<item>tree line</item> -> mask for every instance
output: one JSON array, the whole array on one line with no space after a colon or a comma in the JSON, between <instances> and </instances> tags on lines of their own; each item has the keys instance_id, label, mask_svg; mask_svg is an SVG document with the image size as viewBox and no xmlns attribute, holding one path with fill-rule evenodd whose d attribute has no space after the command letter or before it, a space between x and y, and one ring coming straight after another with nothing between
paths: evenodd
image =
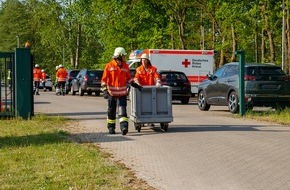
<instances>
[{"instance_id":1,"label":"tree line","mask_svg":"<svg viewBox=\"0 0 290 190\"><path fill-rule=\"evenodd\" d=\"M17 46L23 47L28 40L31 44L31 50L37 64L53 73L56 65L63 64L68 68L101 68L110 60L115 48L121 46L125 48L129 54L131 50L148 48L165 49L201 49L216 50L215 61L215 68L232 61L238 61L236 50L245 50L246 62L266 63L270 62L282 66L287 73L290 69L290 39L289 0L259 0L247 1L225 0L8 0L0 2L0 51L14 51Z\"/></svg>"}]
</instances>

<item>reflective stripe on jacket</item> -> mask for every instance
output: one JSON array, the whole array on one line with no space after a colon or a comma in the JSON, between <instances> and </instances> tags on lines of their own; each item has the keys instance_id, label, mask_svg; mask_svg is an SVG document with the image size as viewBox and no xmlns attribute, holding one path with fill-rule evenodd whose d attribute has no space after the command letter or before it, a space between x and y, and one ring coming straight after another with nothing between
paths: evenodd
<instances>
[{"instance_id":1,"label":"reflective stripe on jacket","mask_svg":"<svg viewBox=\"0 0 290 190\"><path fill-rule=\"evenodd\" d=\"M102 78L102 86L106 85L109 93L112 96L123 96L127 95L127 83L131 83L132 81L130 74L129 68L127 63L126 62L122 62L122 68L120 68L115 60L110 61L105 67L104 72Z\"/></svg>"},{"instance_id":2,"label":"reflective stripe on jacket","mask_svg":"<svg viewBox=\"0 0 290 190\"><path fill-rule=\"evenodd\" d=\"M148 66L148 67L147 71L142 64L141 66L140 65L136 70L136 72L134 80L135 81L140 85L142 86L151 85L155 85L157 81L159 81L160 80L157 71L156 67L152 66L153 65Z\"/></svg>"},{"instance_id":3,"label":"reflective stripe on jacket","mask_svg":"<svg viewBox=\"0 0 290 190\"><path fill-rule=\"evenodd\" d=\"M60 68L57 70L56 77L58 82L61 82L66 81L66 78L68 74L65 68Z\"/></svg>"},{"instance_id":4,"label":"reflective stripe on jacket","mask_svg":"<svg viewBox=\"0 0 290 190\"><path fill-rule=\"evenodd\" d=\"M42 77L42 73L40 69L38 68L34 68L33 71L33 80L36 81L40 81L41 77Z\"/></svg>"}]
</instances>

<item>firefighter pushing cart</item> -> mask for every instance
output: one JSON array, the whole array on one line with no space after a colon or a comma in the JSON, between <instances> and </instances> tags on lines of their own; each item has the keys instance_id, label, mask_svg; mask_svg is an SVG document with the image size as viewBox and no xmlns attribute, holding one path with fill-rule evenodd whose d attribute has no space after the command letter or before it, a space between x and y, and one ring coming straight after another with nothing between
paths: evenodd
<instances>
[{"instance_id":1,"label":"firefighter pushing cart","mask_svg":"<svg viewBox=\"0 0 290 190\"><path fill-rule=\"evenodd\" d=\"M149 124L160 123L160 126L163 131L167 131L169 123L173 121L172 106L172 91L171 87L167 86L155 87L157 86L144 86L141 91L135 88L131 88L130 93L131 107L131 111L130 118L133 122L136 130L139 132L141 131L141 127L145 124Z\"/></svg>"}]
</instances>

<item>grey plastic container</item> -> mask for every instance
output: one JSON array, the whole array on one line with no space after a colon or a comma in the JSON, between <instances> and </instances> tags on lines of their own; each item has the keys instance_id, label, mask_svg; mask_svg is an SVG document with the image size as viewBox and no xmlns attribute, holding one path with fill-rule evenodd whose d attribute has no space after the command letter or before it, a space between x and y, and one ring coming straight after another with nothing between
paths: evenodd
<instances>
[{"instance_id":1,"label":"grey plastic container","mask_svg":"<svg viewBox=\"0 0 290 190\"><path fill-rule=\"evenodd\" d=\"M134 122L136 130L140 131L140 124L151 123L160 123L162 129L164 125L167 131L168 123L173 122L172 107L172 91L171 87L167 86L155 87L157 86L144 86L141 92L135 88L131 88L130 92L131 108L131 112L130 119Z\"/></svg>"}]
</instances>

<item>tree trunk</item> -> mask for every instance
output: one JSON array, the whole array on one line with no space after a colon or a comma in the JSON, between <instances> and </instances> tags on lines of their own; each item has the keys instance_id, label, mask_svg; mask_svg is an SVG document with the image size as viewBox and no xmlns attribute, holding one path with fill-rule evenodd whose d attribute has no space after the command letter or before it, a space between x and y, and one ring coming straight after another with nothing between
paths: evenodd
<instances>
[{"instance_id":1,"label":"tree trunk","mask_svg":"<svg viewBox=\"0 0 290 190\"><path fill-rule=\"evenodd\" d=\"M259 57L258 42L258 36L257 23L255 27L254 41L255 45L254 44L255 50L255 62L258 63L259 61Z\"/></svg>"},{"instance_id":2,"label":"tree trunk","mask_svg":"<svg viewBox=\"0 0 290 190\"><path fill-rule=\"evenodd\" d=\"M200 23L200 30L201 34L200 43L200 49L204 50L204 28L203 19L203 15L201 12Z\"/></svg>"},{"instance_id":3,"label":"tree trunk","mask_svg":"<svg viewBox=\"0 0 290 190\"><path fill-rule=\"evenodd\" d=\"M221 67L223 65L225 57L224 54L224 49L221 49L220 56L219 67ZM225 39L222 35L222 44L224 44L225 43Z\"/></svg>"},{"instance_id":4,"label":"tree trunk","mask_svg":"<svg viewBox=\"0 0 290 190\"><path fill-rule=\"evenodd\" d=\"M234 61L236 61L236 54L235 53L237 49L236 36L235 29L233 24L231 24L232 38L232 53L233 51L231 59L232 63Z\"/></svg>"},{"instance_id":5,"label":"tree trunk","mask_svg":"<svg viewBox=\"0 0 290 190\"><path fill-rule=\"evenodd\" d=\"M265 59L265 43L264 34L264 30L262 27L261 40L261 63L264 63Z\"/></svg>"},{"instance_id":6,"label":"tree trunk","mask_svg":"<svg viewBox=\"0 0 290 190\"><path fill-rule=\"evenodd\" d=\"M266 29L268 37L269 43L270 58L270 62L273 63L275 63L275 48L273 38L273 32L269 25L269 20L267 16L265 14Z\"/></svg>"},{"instance_id":7,"label":"tree trunk","mask_svg":"<svg viewBox=\"0 0 290 190\"><path fill-rule=\"evenodd\" d=\"M215 47L215 39L216 41L215 34L215 22L212 22L212 48L214 51Z\"/></svg>"},{"instance_id":8,"label":"tree trunk","mask_svg":"<svg viewBox=\"0 0 290 190\"><path fill-rule=\"evenodd\" d=\"M174 37L174 33L175 32L171 31L171 43L172 49L175 49ZM174 22L173 21L173 16L170 16L170 23Z\"/></svg>"},{"instance_id":9,"label":"tree trunk","mask_svg":"<svg viewBox=\"0 0 290 190\"><path fill-rule=\"evenodd\" d=\"M73 39L72 38L72 25L70 21L69 26L69 43L70 41L69 45L70 44L69 48L70 58L70 63L73 68L76 68L74 64L74 58L73 51L71 43Z\"/></svg>"},{"instance_id":10,"label":"tree trunk","mask_svg":"<svg viewBox=\"0 0 290 190\"><path fill-rule=\"evenodd\" d=\"M75 63L75 67L78 68L79 64L80 49L81 41L81 31L82 27L80 23L78 21L78 26L77 37L77 41L76 54Z\"/></svg>"}]
</instances>

